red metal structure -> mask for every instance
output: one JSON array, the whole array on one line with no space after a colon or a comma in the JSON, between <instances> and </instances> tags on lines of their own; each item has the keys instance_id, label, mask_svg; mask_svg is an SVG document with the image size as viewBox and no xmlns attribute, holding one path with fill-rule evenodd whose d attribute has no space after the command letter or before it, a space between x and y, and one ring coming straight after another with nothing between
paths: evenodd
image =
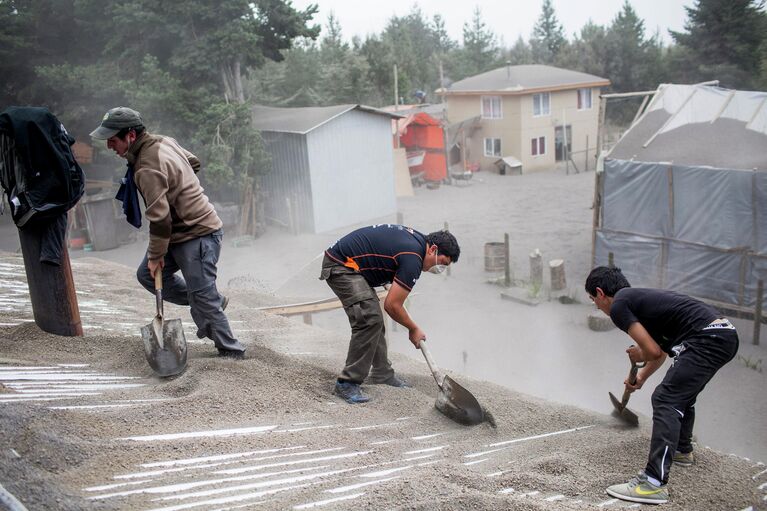
<instances>
[{"instance_id":1,"label":"red metal structure","mask_svg":"<svg viewBox=\"0 0 767 511\"><path fill-rule=\"evenodd\" d=\"M417 112L396 121L400 147L404 147L407 152L409 169L412 176L422 174L422 178L427 181L441 181L447 178L447 169L444 134L442 125L439 120L424 112Z\"/></svg>"}]
</instances>

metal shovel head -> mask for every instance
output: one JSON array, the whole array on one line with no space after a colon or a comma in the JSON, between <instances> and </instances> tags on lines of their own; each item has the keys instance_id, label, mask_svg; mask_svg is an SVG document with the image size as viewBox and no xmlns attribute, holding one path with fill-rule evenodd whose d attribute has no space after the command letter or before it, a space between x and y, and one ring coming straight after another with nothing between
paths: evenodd
<instances>
[{"instance_id":1,"label":"metal shovel head","mask_svg":"<svg viewBox=\"0 0 767 511\"><path fill-rule=\"evenodd\" d=\"M186 339L180 319L164 320L157 316L151 323L141 328L141 332L147 361L154 371L162 378L179 374L186 368L187 352Z\"/></svg>"},{"instance_id":2,"label":"metal shovel head","mask_svg":"<svg viewBox=\"0 0 767 511\"><path fill-rule=\"evenodd\" d=\"M630 425L634 426L638 426L638 416L633 412L624 406L621 405L621 401L616 398L610 391L609 396L611 400L614 407L613 416L617 417L625 422Z\"/></svg>"},{"instance_id":3,"label":"metal shovel head","mask_svg":"<svg viewBox=\"0 0 767 511\"><path fill-rule=\"evenodd\" d=\"M438 395L434 406L442 413L451 419L463 425L477 425L485 420L484 412L481 406L477 400L471 393L448 376L445 376L441 386L441 391Z\"/></svg>"}]
</instances>

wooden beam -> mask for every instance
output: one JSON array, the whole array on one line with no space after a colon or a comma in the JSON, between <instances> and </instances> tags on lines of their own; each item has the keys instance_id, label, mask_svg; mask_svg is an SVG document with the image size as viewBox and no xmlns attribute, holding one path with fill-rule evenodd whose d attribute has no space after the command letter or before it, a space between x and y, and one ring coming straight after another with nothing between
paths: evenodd
<instances>
[{"instance_id":1,"label":"wooden beam","mask_svg":"<svg viewBox=\"0 0 767 511\"><path fill-rule=\"evenodd\" d=\"M680 106L666 121L645 143L642 147L645 148L667 127L684 108L687 104L690 101L697 91L697 89L693 89L691 92Z\"/></svg>"},{"instance_id":2,"label":"wooden beam","mask_svg":"<svg viewBox=\"0 0 767 511\"><path fill-rule=\"evenodd\" d=\"M260 307L255 309L258 310L278 315L284 316L303 315L308 313L319 312L341 308L344 307L338 298L334 297L320 300L284 305ZM377 292L378 298L384 300L388 292L385 290L381 290Z\"/></svg>"}]
</instances>

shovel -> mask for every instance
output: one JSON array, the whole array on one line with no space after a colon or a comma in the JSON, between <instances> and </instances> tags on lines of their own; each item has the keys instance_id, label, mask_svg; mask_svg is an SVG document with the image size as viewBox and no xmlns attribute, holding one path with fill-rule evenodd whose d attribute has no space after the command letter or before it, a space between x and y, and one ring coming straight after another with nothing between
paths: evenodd
<instances>
[{"instance_id":1,"label":"shovel","mask_svg":"<svg viewBox=\"0 0 767 511\"><path fill-rule=\"evenodd\" d=\"M440 390L435 403L435 408L452 420L464 425L477 425L485 420L485 412L475 397L466 389L460 385L447 375L442 375L433 359L425 341L421 339L419 347Z\"/></svg>"},{"instance_id":2,"label":"shovel","mask_svg":"<svg viewBox=\"0 0 767 511\"><path fill-rule=\"evenodd\" d=\"M614 409L612 414L632 426L638 426L638 416L632 411L626 408L630 395L629 391L625 390L620 402L610 391L609 396L612 402ZM644 367L646 363L640 363L642 364L633 363L628 378L630 384L635 385L637 373L639 368Z\"/></svg>"},{"instance_id":3,"label":"shovel","mask_svg":"<svg viewBox=\"0 0 767 511\"><path fill-rule=\"evenodd\" d=\"M156 304L157 313L151 323L140 328L144 345L146 358L153 370L161 377L166 377L176 375L182 372L186 368L187 352L186 340L180 319L165 320L163 316L162 281L162 271L158 268L155 273Z\"/></svg>"}]
</instances>

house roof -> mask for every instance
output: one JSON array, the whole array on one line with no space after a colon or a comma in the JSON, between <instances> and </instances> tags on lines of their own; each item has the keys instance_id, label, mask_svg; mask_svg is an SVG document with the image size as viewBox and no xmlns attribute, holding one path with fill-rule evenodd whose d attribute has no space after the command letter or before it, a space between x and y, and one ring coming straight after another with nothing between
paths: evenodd
<instances>
[{"instance_id":1,"label":"house roof","mask_svg":"<svg viewBox=\"0 0 767 511\"><path fill-rule=\"evenodd\" d=\"M543 65L517 65L506 66L470 77L453 83L448 89L437 91L448 95L459 94L471 94L492 92L506 94L528 94L532 92L543 91L565 90L582 87L600 87L609 85L610 81L601 77L576 71Z\"/></svg>"},{"instance_id":2,"label":"house roof","mask_svg":"<svg viewBox=\"0 0 767 511\"><path fill-rule=\"evenodd\" d=\"M638 120L622 137L609 153L607 158L651 162L670 162L683 165L703 165L726 169L767 170L767 153L764 149L767 145L767 92L739 91L700 85L683 85L665 84L660 86L646 110Z\"/></svg>"},{"instance_id":3,"label":"house roof","mask_svg":"<svg viewBox=\"0 0 767 511\"><path fill-rule=\"evenodd\" d=\"M325 107L314 107L282 108L257 105L252 106L253 126L256 130L265 131L306 134L339 116L352 110L357 110L396 119L403 116L391 112L387 112L368 106L356 104L347 104Z\"/></svg>"}]
</instances>

